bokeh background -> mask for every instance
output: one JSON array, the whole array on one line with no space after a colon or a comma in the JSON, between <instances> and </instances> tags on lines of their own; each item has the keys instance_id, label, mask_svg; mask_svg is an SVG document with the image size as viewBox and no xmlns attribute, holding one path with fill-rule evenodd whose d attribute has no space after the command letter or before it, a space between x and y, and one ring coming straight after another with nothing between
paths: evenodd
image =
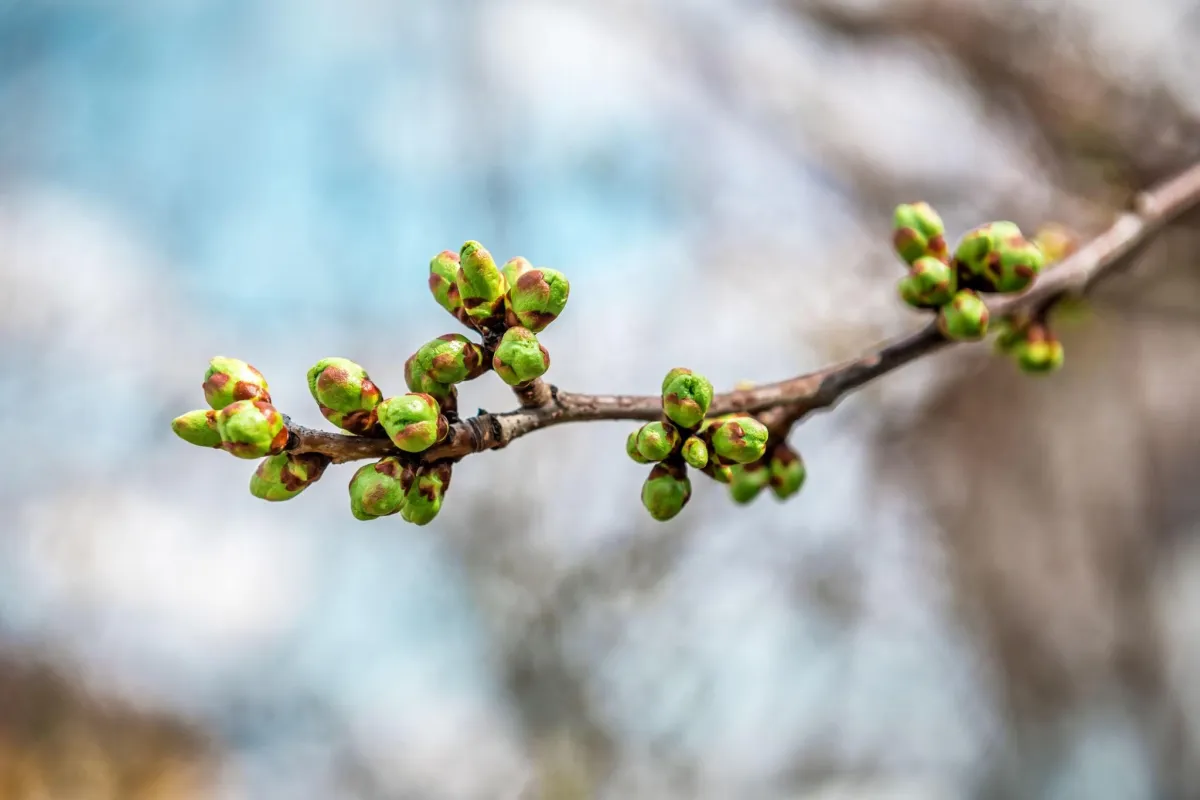
<instances>
[{"instance_id":1,"label":"bokeh background","mask_svg":"<svg viewBox=\"0 0 1200 800\"><path fill-rule=\"evenodd\" d=\"M1084 311L1059 320L1069 363L1060 375L1032 381L983 346L958 348L891 375L793 432L811 475L799 498L738 508L710 481L671 524L649 522L637 499L644 471L623 456L624 423L556 428L462 463L442 515L426 528L350 517L342 466L289 504L262 504L245 490L253 465L184 445L167 428L171 417L202 404L199 383L210 355L238 355L264 371L278 406L304 424L322 423L303 382L308 365L331 354L363 362L386 393L402 390L402 362L422 342L456 328L423 288L429 256L468 239L566 271L574 287L566 314L545 334L555 384L577 391L652 393L667 368L688 364L723 386L809 371L922 322L893 299L898 267L887 246L892 206L919 197L935 203L954 232L995 217L1094 234L1138 191L1200 156L1200 4L1186 0L742 0L4 0L0 5L0 530L0 797L7 799L642 798L1088 798L1199 798L1200 534L1200 229L1194 214L1172 227ZM486 378L464 389L464 409L513 406L501 382Z\"/></svg>"}]
</instances>

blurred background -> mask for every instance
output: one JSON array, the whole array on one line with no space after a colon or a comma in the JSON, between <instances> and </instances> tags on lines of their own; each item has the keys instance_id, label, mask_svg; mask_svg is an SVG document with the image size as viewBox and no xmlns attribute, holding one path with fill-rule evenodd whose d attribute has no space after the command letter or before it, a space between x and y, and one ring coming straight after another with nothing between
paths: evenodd
<instances>
[{"instance_id":1,"label":"blurred background","mask_svg":"<svg viewBox=\"0 0 1200 800\"><path fill-rule=\"evenodd\" d=\"M734 507L721 486L701 480L686 512L668 524L651 523L637 499L644 472L621 452L630 422L556 428L462 463L441 516L426 528L350 517L343 466L291 503L266 505L246 491L252 464L184 445L168 431L172 416L203 405L199 384L212 354L240 356L266 373L276 405L302 423L325 426L305 389L304 370L325 355L362 362L387 394L403 391L402 362L424 341L457 328L424 289L428 258L467 239L565 271L574 285L568 311L542 338L554 358L548 380L573 391L652 393L669 367L690 365L723 387L811 370L922 323L894 299L899 267L888 249L891 207L918 198L934 203L954 234L988 219L1064 224L1083 237L1103 229L1135 192L1200 158L1200 3L1183 0L654 0L5 0L0 3L0 430L8 455L0 470L0 796L8 800L508 798L1087 798L1200 798L1200 505L1200 219L1194 213L1167 231L1081 312L1059 319L1068 365L1052 378L1028 380L986 346L960 347L889 376L793 432L810 472L799 498ZM486 378L463 389L463 409L513 407L502 383Z\"/></svg>"}]
</instances>

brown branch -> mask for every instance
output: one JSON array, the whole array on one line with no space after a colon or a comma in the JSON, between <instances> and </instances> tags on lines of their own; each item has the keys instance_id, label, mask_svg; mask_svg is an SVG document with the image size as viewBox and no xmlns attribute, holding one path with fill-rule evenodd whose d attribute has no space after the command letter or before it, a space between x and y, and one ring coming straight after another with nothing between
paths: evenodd
<instances>
[{"instance_id":1,"label":"brown branch","mask_svg":"<svg viewBox=\"0 0 1200 800\"><path fill-rule=\"evenodd\" d=\"M1125 266L1136 251L1150 241L1154 234L1200 201L1200 164L1196 165L1137 197L1132 211L1120 215L1112 226L1045 273L1026 293L999 299L988 306L993 320L1015 312L1042 312L1064 296L1083 294L1098 281ZM715 395L710 412L713 416L734 412L757 413L774 435L785 436L795 422L814 410L832 407L855 389L910 362L952 344L931 323L917 332L883 343L858 358L786 380ZM604 420L652 421L661 417L660 396L592 395L563 392L538 380L517 394L522 403L538 404L498 414L483 413L453 425L445 441L420 455L423 462L460 458L472 453L502 448L515 439L540 429L564 423ZM376 459L399 453L389 441L318 431L288 422L292 437L288 449L294 453L317 452L328 456L336 463L365 459Z\"/></svg>"}]
</instances>

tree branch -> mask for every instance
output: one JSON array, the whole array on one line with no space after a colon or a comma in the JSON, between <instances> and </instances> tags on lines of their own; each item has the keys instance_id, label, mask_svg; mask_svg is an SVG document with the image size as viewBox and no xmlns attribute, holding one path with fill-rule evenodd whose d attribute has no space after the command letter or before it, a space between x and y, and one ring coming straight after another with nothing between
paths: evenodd
<instances>
[{"instance_id":1,"label":"tree branch","mask_svg":"<svg viewBox=\"0 0 1200 800\"><path fill-rule=\"evenodd\" d=\"M1064 296L1083 294L1099 281L1119 270L1162 228L1200 202L1200 164L1195 164L1175 177L1137 196L1133 210L1120 215L1112 226L1052 268L1023 294L1001 298L988 305L993 321L1017 312L1042 313ZM735 412L756 413L774 436L786 436L793 424L814 410L829 408L861 386L908 363L950 345L932 322L917 332L882 343L860 357L790 379L715 395L709 414L713 416ZM661 417L661 398L657 395L593 395L564 392L539 380L517 393L523 408L497 414L483 413L452 425L446 440L418 457L427 463L500 448L529 433L563 423L608 420L652 421ZM290 453L323 453L335 463L402 455L389 441L320 431L293 424L288 419Z\"/></svg>"}]
</instances>

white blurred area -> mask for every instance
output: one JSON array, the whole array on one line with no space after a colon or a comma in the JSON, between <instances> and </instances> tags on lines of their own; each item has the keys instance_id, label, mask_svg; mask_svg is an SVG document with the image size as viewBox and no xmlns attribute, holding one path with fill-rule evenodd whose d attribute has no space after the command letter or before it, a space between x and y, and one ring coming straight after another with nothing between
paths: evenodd
<instances>
[{"instance_id":1,"label":"white blurred area","mask_svg":"<svg viewBox=\"0 0 1200 800\"><path fill-rule=\"evenodd\" d=\"M567 312L542 337L554 360L548 379L570 391L651 393L671 366L690 365L722 387L812 370L922 322L893 299L897 268L887 250L890 206L919 194L937 202L955 231L994 213L1032 225L1065 213L1076 224L1103 220L1107 199L1070 190L1041 161L1050 149L1026 117L1002 125L949 54L916 37L867 46L840 37L805 2L449 0L439 4L263 0L216 11L199 2L23 5L0 9L2 95L29 112L0 122L0 429L11 455L0 468L0 650L72 666L87 691L138 710L165 712L204 733L219 755L201 783L158 796L257 800L323 798L774 798L902 800L974 797L1010 747L998 664L960 607L935 503L899 488L879 465L880 433L904 427L981 360L952 356L915 364L803 424L791 438L808 463L809 481L798 499L735 508L718 485L699 479L690 505L676 522L651 524L637 500L644 473L621 452L629 423L554 428L458 465L444 512L427 528L350 517L343 465L288 504L264 505L245 490L254 464L189 447L169 434L169 419L203 403L199 385L209 356L238 355L266 373L276 405L303 424L322 424L302 377L317 358L341 354L363 363L386 392L401 391L403 360L424 341L456 328L425 292L425 259L468 238L566 271L573 288ZM1200 115L1193 6L1164 0L1130 9L1117 3L1060 4L1083 62L1106 66L1128 91L1173 90L1185 111ZM1126 718L1102 708L1066 717L1065 751L1037 763L1034 798L1153 798L1151 758ZM464 410L515 405L501 383L488 376L461 391ZM850 15L903 14L920 0L845 5ZM1032 16L1039 4L1008 2L971 7ZM1177 640L1195 641L1189 614L1176 615ZM942 0L927 7L952 15L971 5ZM1182 589L1163 605L1195 609Z\"/></svg>"}]
</instances>

